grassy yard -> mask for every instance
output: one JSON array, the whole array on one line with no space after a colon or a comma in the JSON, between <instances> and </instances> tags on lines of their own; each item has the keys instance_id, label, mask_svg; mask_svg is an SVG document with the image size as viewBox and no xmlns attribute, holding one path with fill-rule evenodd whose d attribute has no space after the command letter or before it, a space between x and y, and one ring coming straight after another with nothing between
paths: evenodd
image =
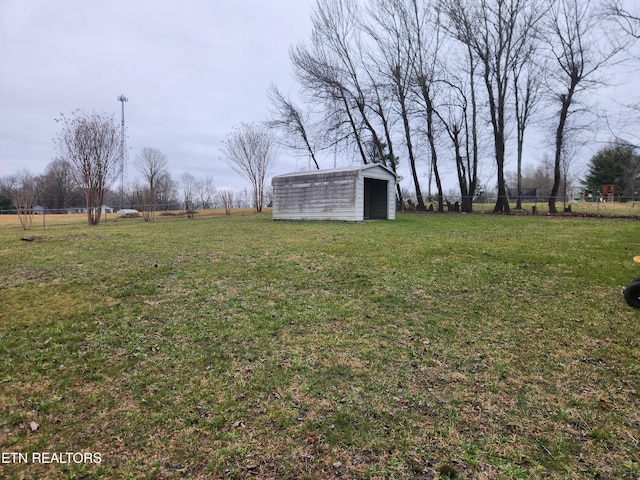
<instances>
[{"instance_id":1,"label":"grassy yard","mask_svg":"<svg viewBox=\"0 0 640 480\"><path fill-rule=\"evenodd\" d=\"M491 479L564 478L637 479L640 475L640 311L627 306L619 290L640 272L632 257L640 254L640 223L636 220L589 219L480 215L400 215L396 221L357 224L273 222L268 214L222 218L164 218L148 224L139 219L110 219L106 225L90 228L81 222L31 231L34 241L20 241L23 232L11 224L0 228L0 477L57 479L302 478L466 478ZM87 454L88 461L76 462L70 452Z\"/></svg>"}]
</instances>

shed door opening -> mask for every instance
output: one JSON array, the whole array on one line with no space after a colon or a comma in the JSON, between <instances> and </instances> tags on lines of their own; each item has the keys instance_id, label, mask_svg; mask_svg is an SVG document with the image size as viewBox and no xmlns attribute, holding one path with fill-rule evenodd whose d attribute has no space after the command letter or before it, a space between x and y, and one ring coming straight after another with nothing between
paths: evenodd
<instances>
[{"instance_id":1,"label":"shed door opening","mask_svg":"<svg viewBox=\"0 0 640 480\"><path fill-rule=\"evenodd\" d=\"M370 178L364 178L364 219L388 219L388 181Z\"/></svg>"}]
</instances>

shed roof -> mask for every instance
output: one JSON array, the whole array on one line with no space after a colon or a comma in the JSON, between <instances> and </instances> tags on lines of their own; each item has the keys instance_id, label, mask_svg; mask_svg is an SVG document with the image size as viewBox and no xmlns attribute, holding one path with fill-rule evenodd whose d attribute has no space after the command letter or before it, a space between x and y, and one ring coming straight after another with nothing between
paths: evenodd
<instances>
[{"instance_id":1,"label":"shed roof","mask_svg":"<svg viewBox=\"0 0 640 480\"><path fill-rule=\"evenodd\" d=\"M274 178L285 177L305 176L312 175L321 175L334 173L351 172L361 171L373 168L380 168L386 170L390 174L396 177L397 176L391 169L380 163L374 163L370 164L362 164L330 169L310 170L294 172L275 176Z\"/></svg>"}]
</instances>

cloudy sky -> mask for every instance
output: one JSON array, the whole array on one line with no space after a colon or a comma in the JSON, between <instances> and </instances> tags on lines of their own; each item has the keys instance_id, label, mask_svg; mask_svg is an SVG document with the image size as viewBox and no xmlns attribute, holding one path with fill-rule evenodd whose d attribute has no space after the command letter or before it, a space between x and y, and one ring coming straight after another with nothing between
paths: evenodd
<instances>
[{"instance_id":1,"label":"cloudy sky","mask_svg":"<svg viewBox=\"0 0 640 480\"><path fill-rule=\"evenodd\" d=\"M0 178L25 168L35 174L44 173L45 166L57 156L53 140L60 127L53 119L77 109L110 113L120 122L121 104L116 98L123 94L130 100L125 105L129 162L128 177L133 180L138 174L130 162L145 147L158 148L168 156L170 173L177 181L185 171L199 178L212 177L217 188L243 189L249 184L229 168L221 158L220 149L227 134L242 122L263 121L268 115L267 89L273 81L283 93L295 95L297 90L288 56L290 47L308 38L311 30L310 16L316 0L184 0L178 1L140 0L0 0ZM598 103L611 105L622 112L618 105L637 97L637 61L634 68L626 67L610 77L619 87L599 92ZM273 174L297 170L306 166L309 160L283 152ZM544 140L529 143L532 150L529 160L539 160L550 143ZM490 187L493 164L488 161L481 174ZM455 171L451 168L443 168L449 187L454 187ZM632 136L639 130L626 116L623 125ZM583 167L589 157L588 151L579 162ZM631 9L637 0L626 0ZM606 130L603 139L611 139Z\"/></svg>"},{"instance_id":2,"label":"cloudy sky","mask_svg":"<svg viewBox=\"0 0 640 480\"><path fill-rule=\"evenodd\" d=\"M53 139L60 127L53 119L77 109L111 113L120 122L121 104L116 98L123 93L128 98L125 111L130 161L145 147L157 148L167 154L172 175L176 180L186 171L200 179L211 175L217 188L243 189L246 183L220 159L221 142L239 122L263 121L268 115L267 89L272 81L285 93L296 92L288 56L290 46L309 37L313 0L239 0L235 1L205 0L160 1L156 0L0 0L0 57L2 61L0 80L0 177L15 173L23 167L34 173L44 173L45 167L56 155ZM274 173L295 170L302 159L285 154ZM129 164L129 178L138 174Z\"/></svg>"}]
</instances>

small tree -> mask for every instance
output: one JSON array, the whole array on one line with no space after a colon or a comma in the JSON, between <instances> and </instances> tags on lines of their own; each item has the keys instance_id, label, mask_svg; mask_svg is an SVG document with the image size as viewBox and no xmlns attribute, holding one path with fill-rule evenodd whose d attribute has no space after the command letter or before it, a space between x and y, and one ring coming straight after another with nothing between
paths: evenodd
<instances>
[{"instance_id":1,"label":"small tree","mask_svg":"<svg viewBox=\"0 0 640 480\"><path fill-rule=\"evenodd\" d=\"M227 138L222 149L222 154L233 170L242 175L252 184L254 207L256 212L261 213L264 201L265 181L276 160L276 150L272 138L266 129L255 124L248 124L242 123L239 129L234 130Z\"/></svg>"},{"instance_id":2,"label":"small tree","mask_svg":"<svg viewBox=\"0 0 640 480\"><path fill-rule=\"evenodd\" d=\"M26 170L22 170L17 174L9 178L8 184L11 194L13 206L14 206L23 230L27 230L31 229L33 221L34 209L38 201L39 192L38 183L38 179Z\"/></svg>"},{"instance_id":3,"label":"small tree","mask_svg":"<svg viewBox=\"0 0 640 480\"><path fill-rule=\"evenodd\" d=\"M183 197L185 210L188 218L193 218L195 215L195 211L193 199L194 193L195 184L195 180L194 176L188 173L183 173L181 180L183 191Z\"/></svg>"},{"instance_id":4,"label":"small tree","mask_svg":"<svg viewBox=\"0 0 640 480\"><path fill-rule=\"evenodd\" d=\"M168 162L166 155L159 150L151 148L144 148L137 157L135 161L135 165L142 174L146 182L146 184L142 191L142 207L144 220L148 221L152 219L155 211L155 207L157 200L157 193L159 180L165 174Z\"/></svg>"},{"instance_id":5,"label":"small tree","mask_svg":"<svg viewBox=\"0 0 640 480\"><path fill-rule=\"evenodd\" d=\"M85 194L88 221L89 225L97 225L100 221L102 207L105 194L119 173L119 131L111 115L93 113L87 114L77 110L70 116L62 116L55 121L61 123L62 128L55 140L61 157L70 163L75 178Z\"/></svg>"},{"instance_id":6,"label":"small tree","mask_svg":"<svg viewBox=\"0 0 640 480\"><path fill-rule=\"evenodd\" d=\"M231 214L231 208L233 208L233 202L234 192L231 190L222 190L217 193L220 202L225 210L225 213L227 216Z\"/></svg>"},{"instance_id":7,"label":"small tree","mask_svg":"<svg viewBox=\"0 0 640 480\"><path fill-rule=\"evenodd\" d=\"M211 208L212 200L215 194L216 189L214 185L213 178L210 176L205 177L207 178L196 180L194 184L195 191L202 209L207 209Z\"/></svg>"}]
</instances>

